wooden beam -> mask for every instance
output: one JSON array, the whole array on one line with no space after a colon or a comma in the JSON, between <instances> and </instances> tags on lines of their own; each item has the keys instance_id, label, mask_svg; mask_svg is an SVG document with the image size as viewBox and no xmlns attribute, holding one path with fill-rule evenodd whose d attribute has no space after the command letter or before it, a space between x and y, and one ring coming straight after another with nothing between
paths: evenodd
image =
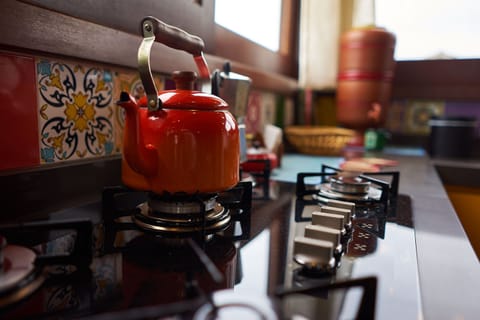
<instances>
[{"instance_id":1,"label":"wooden beam","mask_svg":"<svg viewBox=\"0 0 480 320\"><path fill-rule=\"evenodd\" d=\"M0 49L11 51L24 52L40 55L44 54L52 56L74 58L137 69L137 51L141 40L140 36L125 32L28 4L11 0L0 1L0 27L2 31L0 39ZM253 78L253 87L283 94L292 94L297 88L297 83L295 79L231 60L233 71L243 73ZM169 74L176 70L196 70L196 66L191 55L184 52L172 49L156 42L152 50L151 62L153 71ZM227 59L207 54L206 57L211 69L220 68Z\"/></svg>"},{"instance_id":2,"label":"wooden beam","mask_svg":"<svg viewBox=\"0 0 480 320\"><path fill-rule=\"evenodd\" d=\"M392 96L396 98L442 99L451 100L480 100L480 59L471 59L467 60L434 60L412 61L399 61L397 63L393 85Z\"/></svg>"}]
</instances>

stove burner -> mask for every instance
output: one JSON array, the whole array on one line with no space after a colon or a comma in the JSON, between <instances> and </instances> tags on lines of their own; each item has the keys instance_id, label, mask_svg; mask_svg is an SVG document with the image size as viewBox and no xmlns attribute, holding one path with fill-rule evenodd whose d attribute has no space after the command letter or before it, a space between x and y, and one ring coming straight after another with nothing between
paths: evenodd
<instances>
[{"instance_id":1,"label":"stove burner","mask_svg":"<svg viewBox=\"0 0 480 320\"><path fill-rule=\"evenodd\" d=\"M202 210L202 206L205 206L205 211L209 211L215 208L217 195L208 195L204 197L199 196L197 200L187 196L185 197L166 197L150 196L147 202L149 207L154 214L185 214L200 213Z\"/></svg>"},{"instance_id":2,"label":"stove burner","mask_svg":"<svg viewBox=\"0 0 480 320\"><path fill-rule=\"evenodd\" d=\"M379 201L382 194L382 190L372 185L372 182L367 180L356 174L354 175L350 175L346 172L342 172L326 179L328 182L320 184L317 188L319 189L319 193L312 196L317 199L322 196L331 199L351 201L356 202L375 201Z\"/></svg>"},{"instance_id":3,"label":"stove burner","mask_svg":"<svg viewBox=\"0 0 480 320\"><path fill-rule=\"evenodd\" d=\"M308 201L309 197L315 201L322 203L328 203L329 199L353 202L362 206L376 203L381 204L386 208L395 201L398 194L399 172L384 172L360 174L356 173L343 171L323 164L320 172L298 173L297 178L296 196L302 201ZM312 185L307 185L306 180L315 177L320 178L320 184Z\"/></svg>"},{"instance_id":4,"label":"stove burner","mask_svg":"<svg viewBox=\"0 0 480 320\"><path fill-rule=\"evenodd\" d=\"M180 236L189 236L195 233L204 232L208 235L221 231L228 227L231 220L230 211L222 206L216 201L217 195L206 195L166 196L151 195L147 202L140 204L137 211L133 215L133 222L140 228L146 231L154 232L160 234Z\"/></svg>"},{"instance_id":5,"label":"stove burner","mask_svg":"<svg viewBox=\"0 0 480 320\"><path fill-rule=\"evenodd\" d=\"M323 196L330 199L342 200L356 202L379 201L381 198L382 190L376 188L369 185L366 193L340 192L342 191L335 190L333 185L329 183L324 183L319 186L319 193L313 195L313 198L317 198ZM343 189L351 189L351 187L346 187ZM321 200L320 198L316 200Z\"/></svg>"},{"instance_id":6,"label":"stove burner","mask_svg":"<svg viewBox=\"0 0 480 320\"><path fill-rule=\"evenodd\" d=\"M252 182L240 182L236 187L216 194L204 194L188 195L184 194L166 195L149 194L119 186L108 187L104 189L102 197L102 214L105 226L104 245L102 249L105 252L114 252L121 248L131 239L129 233L146 232L155 237L170 241L177 245L185 245L184 240L192 237L198 240L210 240L215 234L220 233L222 237L227 237L233 241L244 240L248 239L250 234L250 217L252 202ZM116 241L123 237L121 242ZM116 237L124 233L122 237Z\"/></svg>"},{"instance_id":7,"label":"stove burner","mask_svg":"<svg viewBox=\"0 0 480 320\"><path fill-rule=\"evenodd\" d=\"M371 182L365 180L358 176L350 176L338 175L330 178L330 186L331 190L341 193L350 194L358 194L364 195L368 194Z\"/></svg>"},{"instance_id":8,"label":"stove burner","mask_svg":"<svg viewBox=\"0 0 480 320\"><path fill-rule=\"evenodd\" d=\"M2 249L2 269L0 273L0 308L7 306L19 301L33 293L36 290L42 285L45 279L44 274L35 267L34 262L36 258L36 254L28 248L16 245L5 245Z\"/></svg>"}]
</instances>

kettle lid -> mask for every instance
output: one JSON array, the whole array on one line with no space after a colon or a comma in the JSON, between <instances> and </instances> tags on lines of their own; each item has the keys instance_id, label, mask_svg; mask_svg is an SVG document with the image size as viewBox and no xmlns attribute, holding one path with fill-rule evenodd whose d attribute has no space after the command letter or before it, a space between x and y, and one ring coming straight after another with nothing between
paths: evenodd
<instances>
[{"instance_id":1,"label":"kettle lid","mask_svg":"<svg viewBox=\"0 0 480 320\"><path fill-rule=\"evenodd\" d=\"M196 90L194 90L194 86L197 76L195 72L189 71L174 71L172 74L176 89L160 91L158 97L161 101L161 108L166 109L178 109L201 110L228 110L228 104L224 100L217 96ZM142 106L148 102L143 97L140 101L140 105Z\"/></svg>"}]
</instances>

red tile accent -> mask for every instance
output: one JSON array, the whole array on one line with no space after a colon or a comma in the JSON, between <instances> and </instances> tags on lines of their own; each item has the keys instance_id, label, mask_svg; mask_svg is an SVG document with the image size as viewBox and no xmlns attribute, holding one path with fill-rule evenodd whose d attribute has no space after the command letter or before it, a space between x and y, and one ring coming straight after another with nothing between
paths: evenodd
<instances>
[{"instance_id":1,"label":"red tile accent","mask_svg":"<svg viewBox=\"0 0 480 320\"><path fill-rule=\"evenodd\" d=\"M35 61L33 57L23 56L0 52L0 155L0 170L14 169L26 167L31 167L39 164L39 144L36 97Z\"/></svg>"}]
</instances>

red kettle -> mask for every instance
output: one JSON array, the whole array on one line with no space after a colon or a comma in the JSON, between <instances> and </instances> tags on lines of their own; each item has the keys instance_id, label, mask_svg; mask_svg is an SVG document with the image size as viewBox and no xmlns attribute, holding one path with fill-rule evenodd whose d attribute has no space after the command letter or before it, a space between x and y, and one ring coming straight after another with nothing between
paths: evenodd
<instances>
[{"instance_id":1,"label":"red kettle","mask_svg":"<svg viewBox=\"0 0 480 320\"><path fill-rule=\"evenodd\" d=\"M126 118L124 132L122 163L122 179L124 184L132 188L161 194L185 193L189 194L202 193L213 193L229 189L239 182L239 133L237 123L234 117L228 110L228 104L217 96L194 90L195 73L187 71L173 73L176 89L157 92L150 69L150 51L155 40L176 49L181 49L193 54L202 77L209 77L208 67L203 56L203 40L175 27L168 25L153 17L145 17L141 23L143 39L138 52L138 59L140 76L147 95L137 102L127 92L122 92L118 105L124 109Z\"/></svg>"}]
</instances>

